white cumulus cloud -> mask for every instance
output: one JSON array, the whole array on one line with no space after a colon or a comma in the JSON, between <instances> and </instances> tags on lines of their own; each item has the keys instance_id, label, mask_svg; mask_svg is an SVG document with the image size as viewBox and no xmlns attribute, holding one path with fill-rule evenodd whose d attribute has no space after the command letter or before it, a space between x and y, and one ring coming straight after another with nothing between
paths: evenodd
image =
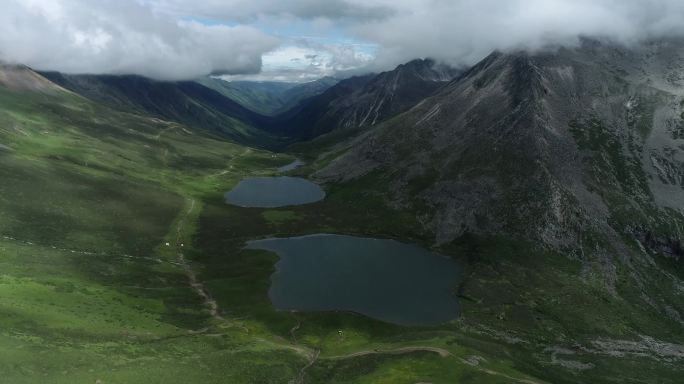
<instances>
[{"instance_id":1,"label":"white cumulus cloud","mask_svg":"<svg viewBox=\"0 0 684 384\"><path fill-rule=\"evenodd\" d=\"M149 7L132 0L5 0L0 15L0 60L25 64L37 69L56 70L71 73L100 73L123 74L133 73L165 80L189 79L212 73L256 73L260 71L262 55L276 48L279 43L278 39L250 26L207 25L158 15Z\"/></svg>"},{"instance_id":2,"label":"white cumulus cloud","mask_svg":"<svg viewBox=\"0 0 684 384\"><path fill-rule=\"evenodd\" d=\"M337 73L355 73L388 69L415 58L430 57L455 65L471 65L494 50L540 49L548 46L577 44L581 36L606 38L627 44L635 43L645 39L684 36L684 1L680 0L3 0L0 12L0 60L19 62L41 69L81 73L135 73L161 79L186 79L208 74L255 75L259 78L298 79L302 80Z\"/></svg>"}]
</instances>

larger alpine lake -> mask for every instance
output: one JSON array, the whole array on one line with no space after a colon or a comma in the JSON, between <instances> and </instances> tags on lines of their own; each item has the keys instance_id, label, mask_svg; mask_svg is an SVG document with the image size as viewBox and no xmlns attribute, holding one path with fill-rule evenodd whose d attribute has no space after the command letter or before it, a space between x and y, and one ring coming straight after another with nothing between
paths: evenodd
<instances>
[{"instance_id":1,"label":"larger alpine lake","mask_svg":"<svg viewBox=\"0 0 684 384\"><path fill-rule=\"evenodd\" d=\"M398 241L325 234L299 237L266 239L248 242L246 249L266 250L278 254L280 258L273 275L269 295L274 306L281 310L314 311L347 311L359 313L378 320L401 325L429 326L444 323L456 318L460 312L455 292L460 276L460 269L453 260L415 245L404 244Z\"/></svg>"}]
</instances>

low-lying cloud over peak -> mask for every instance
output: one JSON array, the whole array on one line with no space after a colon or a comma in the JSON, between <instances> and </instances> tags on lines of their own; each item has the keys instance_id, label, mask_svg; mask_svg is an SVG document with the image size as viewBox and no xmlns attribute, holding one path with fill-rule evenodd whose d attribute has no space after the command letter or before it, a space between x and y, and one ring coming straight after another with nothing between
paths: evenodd
<instances>
[{"instance_id":1,"label":"low-lying cloud over peak","mask_svg":"<svg viewBox=\"0 0 684 384\"><path fill-rule=\"evenodd\" d=\"M404 0L396 2L393 15L379 22L360 25L353 30L359 37L377 43L379 48L376 66L385 67L417 57L434 57L452 64L472 64L494 50L538 49L553 45L577 45L581 36L604 38L627 44L635 43L645 39L684 35L684 3L680 0L445 0ZM384 4L386 0L369 0Z\"/></svg>"},{"instance_id":2,"label":"low-lying cloud over peak","mask_svg":"<svg viewBox=\"0 0 684 384\"><path fill-rule=\"evenodd\" d=\"M684 2L678 0L311 0L5 0L0 15L0 60L25 64L38 69L78 73L138 74L167 80L188 79L209 74L229 74L244 78L250 74L259 79L304 80L341 73L384 70L418 57L430 57L454 65L471 65L494 50L538 49L549 46L577 44L580 36L604 38L627 44L655 38L684 36Z\"/></svg>"}]
</instances>

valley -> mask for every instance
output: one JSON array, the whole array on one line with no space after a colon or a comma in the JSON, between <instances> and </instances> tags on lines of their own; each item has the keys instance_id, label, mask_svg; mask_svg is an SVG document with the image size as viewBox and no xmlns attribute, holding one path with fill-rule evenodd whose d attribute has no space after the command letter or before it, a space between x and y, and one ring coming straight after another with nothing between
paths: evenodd
<instances>
[{"instance_id":1,"label":"valley","mask_svg":"<svg viewBox=\"0 0 684 384\"><path fill-rule=\"evenodd\" d=\"M587 43L581 48L537 55L495 53L466 71L447 71L427 61L412 62L386 74L342 80L277 118L260 114L195 83L157 83L141 78L41 75L25 67L2 66L4 77L16 80L0 84L0 373L10 383L256 383L543 383L678 382L684 373L683 297L681 180L682 142L669 132L681 123L683 86L640 78L641 68L668 61L671 46L656 47L643 56ZM312 298L316 303L301 303L301 292L280 303L272 296L286 265L305 253L309 273L301 266L290 272L304 294L338 274L339 283L367 273L351 296ZM316 265L321 255L338 257L332 263ZM331 240L333 244L296 243L304 239ZM350 270L345 269L345 252L353 253ZM384 280L386 289L372 285Z\"/></svg>"}]
</instances>

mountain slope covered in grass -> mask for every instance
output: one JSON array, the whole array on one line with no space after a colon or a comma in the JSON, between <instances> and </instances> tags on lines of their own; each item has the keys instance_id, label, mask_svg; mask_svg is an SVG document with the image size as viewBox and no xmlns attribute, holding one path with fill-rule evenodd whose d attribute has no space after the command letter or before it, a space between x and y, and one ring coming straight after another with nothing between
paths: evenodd
<instances>
[{"instance_id":1,"label":"mountain slope covered in grass","mask_svg":"<svg viewBox=\"0 0 684 384\"><path fill-rule=\"evenodd\" d=\"M206 337L201 330L211 326L213 320L202 298L187 280L191 266L176 252L181 242L191 251L193 218L200 212L205 195L222 193L248 169L274 166L272 155L233 144L201 130L152 117L120 112L90 101L65 90L26 68L4 67L0 71L0 179L0 262L3 272L0 282L1 297L0 368L4 381L13 383L134 382L171 382L182 376L184 382L208 382L222 380L245 383L254 379L272 381L285 376L294 376L303 358L283 347L268 343L241 348L250 342L226 329L222 338ZM203 369L187 369L196 363L196 355L202 356Z\"/></svg>"},{"instance_id":2,"label":"mountain slope covered in grass","mask_svg":"<svg viewBox=\"0 0 684 384\"><path fill-rule=\"evenodd\" d=\"M236 142L262 146L272 145L276 140L273 136L265 133L259 126L268 123L268 118L246 108L229 98L214 90L192 81L176 82L162 82L138 76L83 75L71 75L54 73L41 73L49 80L77 94L120 111L144 114L175 122L203 130Z\"/></svg>"}]
</instances>

